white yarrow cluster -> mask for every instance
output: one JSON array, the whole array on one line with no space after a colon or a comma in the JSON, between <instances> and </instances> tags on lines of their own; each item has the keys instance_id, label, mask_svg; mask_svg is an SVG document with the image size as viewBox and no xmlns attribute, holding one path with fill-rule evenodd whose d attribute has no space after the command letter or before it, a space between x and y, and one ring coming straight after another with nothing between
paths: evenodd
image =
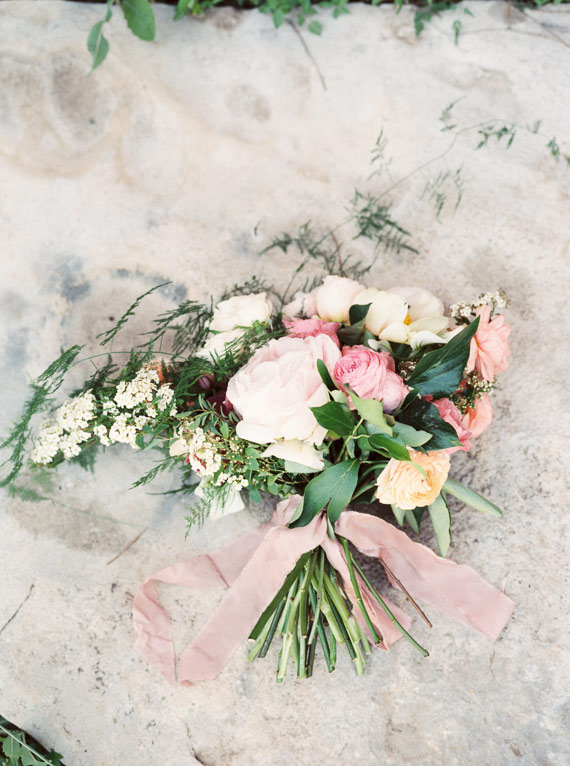
<instances>
[{"instance_id":1,"label":"white yarrow cluster","mask_svg":"<svg viewBox=\"0 0 570 766\"><path fill-rule=\"evenodd\" d=\"M216 435L198 427L191 432L190 438L181 437L176 445L183 445L183 454L187 453L187 461L201 479L209 480L218 474L213 485L218 487L227 484L236 490L240 490L248 486L247 479L238 473L231 473L227 470L221 471L224 456L227 456L228 449L234 452L239 452L239 444L233 440L225 441ZM181 454L177 447L175 454Z\"/></svg>"},{"instance_id":2,"label":"white yarrow cluster","mask_svg":"<svg viewBox=\"0 0 570 766\"><path fill-rule=\"evenodd\" d=\"M88 440L91 436L90 423L95 417L96 400L91 391L87 391L63 404L55 413L55 419L46 420L42 425L31 454L31 459L38 464L49 464L61 449L64 458L69 459L78 455L81 450L80 445Z\"/></svg>"},{"instance_id":3,"label":"white yarrow cluster","mask_svg":"<svg viewBox=\"0 0 570 766\"><path fill-rule=\"evenodd\" d=\"M131 382L121 381L118 385L113 399L103 401L100 405L91 391L86 392L62 405L56 412L54 418L44 421L31 453L32 462L47 465L61 452L65 460L79 455L83 443L96 436L102 445L108 446L114 443L125 443L137 450L136 437L141 430L161 413L167 411L172 415L177 411L173 401L174 392L170 384L159 385L159 375L153 368L142 368ZM104 420L108 425L102 423L92 424L96 418Z\"/></svg>"},{"instance_id":4,"label":"white yarrow cluster","mask_svg":"<svg viewBox=\"0 0 570 766\"><path fill-rule=\"evenodd\" d=\"M153 369L143 367L137 374L133 380L128 382L122 381L118 384L114 400L119 407L126 409L132 409L145 402L149 403L153 400L155 392L159 382L159 377L157 372Z\"/></svg>"}]
</instances>

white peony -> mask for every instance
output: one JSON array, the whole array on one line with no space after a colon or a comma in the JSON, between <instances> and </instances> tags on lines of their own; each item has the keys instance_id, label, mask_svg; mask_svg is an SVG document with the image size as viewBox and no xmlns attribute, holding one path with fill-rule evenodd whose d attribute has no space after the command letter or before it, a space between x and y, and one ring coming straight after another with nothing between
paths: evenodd
<instances>
[{"instance_id":1,"label":"white peony","mask_svg":"<svg viewBox=\"0 0 570 766\"><path fill-rule=\"evenodd\" d=\"M219 303L214 310L210 329L219 332L231 331L238 327L251 327L256 321L267 322L273 313L273 306L264 293L235 296Z\"/></svg>"},{"instance_id":2,"label":"white peony","mask_svg":"<svg viewBox=\"0 0 570 766\"><path fill-rule=\"evenodd\" d=\"M229 331L212 334L203 347L196 352L196 356L202 357L214 361L218 357L223 356L228 345L243 336L242 330L229 330Z\"/></svg>"},{"instance_id":3,"label":"white peony","mask_svg":"<svg viewBox=\"0 0 570 766\"><path fill-rule=\"evenodd\" d=\"M324 280L323 284L313 292L316 302L316 312L321 320L332 322L348 322L349 318L349 310L354 301L354 296L359 293L364 289L361 284L353 280L347 278L336 276L327 276Z\"/></svg>"}]
</instances>

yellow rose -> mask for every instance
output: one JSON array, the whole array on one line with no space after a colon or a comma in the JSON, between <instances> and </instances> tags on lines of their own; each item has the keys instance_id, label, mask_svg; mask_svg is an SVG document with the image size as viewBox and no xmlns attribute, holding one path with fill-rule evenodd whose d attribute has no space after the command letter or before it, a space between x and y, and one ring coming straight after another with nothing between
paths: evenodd
<instances>
[{"instance_id":1,"label":"yellow rose","mask_svg":"<svg viewBox=\"0 0 570 766\"><path fill-rule=\"evenodd\" d=\"M428 479L409 462L391 459L377 480L377 488L376 496L381 503L395 505L404 510L411 510L417 507L423 507L432 504L440 492L447 478L450 466L450 457L445 451L435 451L426 453L410 450L410 459L424 469Z\"/></svg>"}]
</instances>

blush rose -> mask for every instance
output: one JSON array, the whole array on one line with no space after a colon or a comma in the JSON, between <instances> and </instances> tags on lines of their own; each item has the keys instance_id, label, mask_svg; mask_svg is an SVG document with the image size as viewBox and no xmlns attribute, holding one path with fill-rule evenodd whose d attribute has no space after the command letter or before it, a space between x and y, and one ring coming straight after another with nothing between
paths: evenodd
<instances>
[{"instance_id":1,"label":"blush rose","mask_svg":"<svg viewBox=\"0 0 570 766\"><path fill-rule=\"evenodd\" d=\"M342 358L335 364L333 371L333 379L342 387L348 385L360 398L383 400L384 412L391 413L396 409L408 393L408 388L400 376L396 374L394 362L390 355L385 352L376 352L364 346L343 347ZM349 399L349 405L354 408L352 404Z\"/></svg>"}]
</instances>

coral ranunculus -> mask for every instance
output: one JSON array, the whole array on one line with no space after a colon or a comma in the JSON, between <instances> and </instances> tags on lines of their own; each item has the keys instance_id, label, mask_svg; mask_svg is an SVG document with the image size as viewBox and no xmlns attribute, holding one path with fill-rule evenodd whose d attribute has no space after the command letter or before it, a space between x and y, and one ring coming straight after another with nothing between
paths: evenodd
<instances>
[{"instance_id":1,"label":"coral ranunculus","mask_svg":"<svg viewBox=\"0 0 570 766\"><path fill-rule=\"evenodd\" d=\"M471 432L464 424L461 413L457 407L448 398L443 398L432 402L437 409L440 415L444 421L453 426L457 433L457 436L461 443L461 446L453 447L447 449L448 455L458 451L469 451L472 446L470 442Z\"/></svg>"},{"instance_id":2,"label":"coral ranunculus","mask_svg":"<svg viewBox=\"0 0 570 766\"><path fill-rule=\"evenodd\" d=\"M476 401L474 408L468 409L462 420L463 425L471 432L472 437L476 437L482 434L489 426L493 419L493 410L490 397L486 394L482 394Z\"/></svg>"},{"instance_id":3,"label":"coral ranunculus","mask_svg":"<svg viewBox=\"0 0 570 766\"><path fill-rule=\"evenodd\" d=\"M347 385L360 397L366 399L375 399L383 402L384 411L391 414L400 404L408 393L408 388L400 376L396 374L393 358L386 352L379 353L364 346L343 347L342 357L335 365L333 371L333 378L340 386Z\"/></svg>"},{"instance_id":4,"label":"coral ranunculus","mask_svg":"<svg viewBox=\"0 0 570 766\"><path fill-rule=\"evenodd\" d=\"M510 352L508 338L512 328L506 323L504 315L499 315L490 321L490 308L487 304L477 309L477 313L480 317L478 329L471 341L470 354L467 364L467 373L475 370L484 379L489 382L493 382L497 374L505 371L508 367L508 359Z\"/></svg>"},{"instance_id":5,"label":"coral ranunculus","mask_svg":"<svg viewBox=\"0 0 570 766\"><path fill-rule=\"evenodd\" d=\"M227 397L241 418L236 428L237 437L260 444L268 444L282 440L297 440L317 445L323 442L327 430L318 424L310 408L326 404L331 399L317 369L317 360L321 359L331 371L341 354L332 339L323 333L315 337L297 338L286 336L272 340L253 355L249 362L230 379L227 390Z\"/></svg>"},{"instance_id":6,"label":"coral ranunculus","mask_svg":"<svg viewBox=\"0 0 570 766\"><path fill-rule=\"evenodd\" d=\"M421 466L427 474L427 478L410 462L391 459L377 479L377 489L376 496L381 503L393 504L404 510L411 510L417 507L422 507L432 504L439 494L447 478L450 467L450 457L444 450L425 453L409 450L411 460Z\"/></svg>"}]
</instances>

